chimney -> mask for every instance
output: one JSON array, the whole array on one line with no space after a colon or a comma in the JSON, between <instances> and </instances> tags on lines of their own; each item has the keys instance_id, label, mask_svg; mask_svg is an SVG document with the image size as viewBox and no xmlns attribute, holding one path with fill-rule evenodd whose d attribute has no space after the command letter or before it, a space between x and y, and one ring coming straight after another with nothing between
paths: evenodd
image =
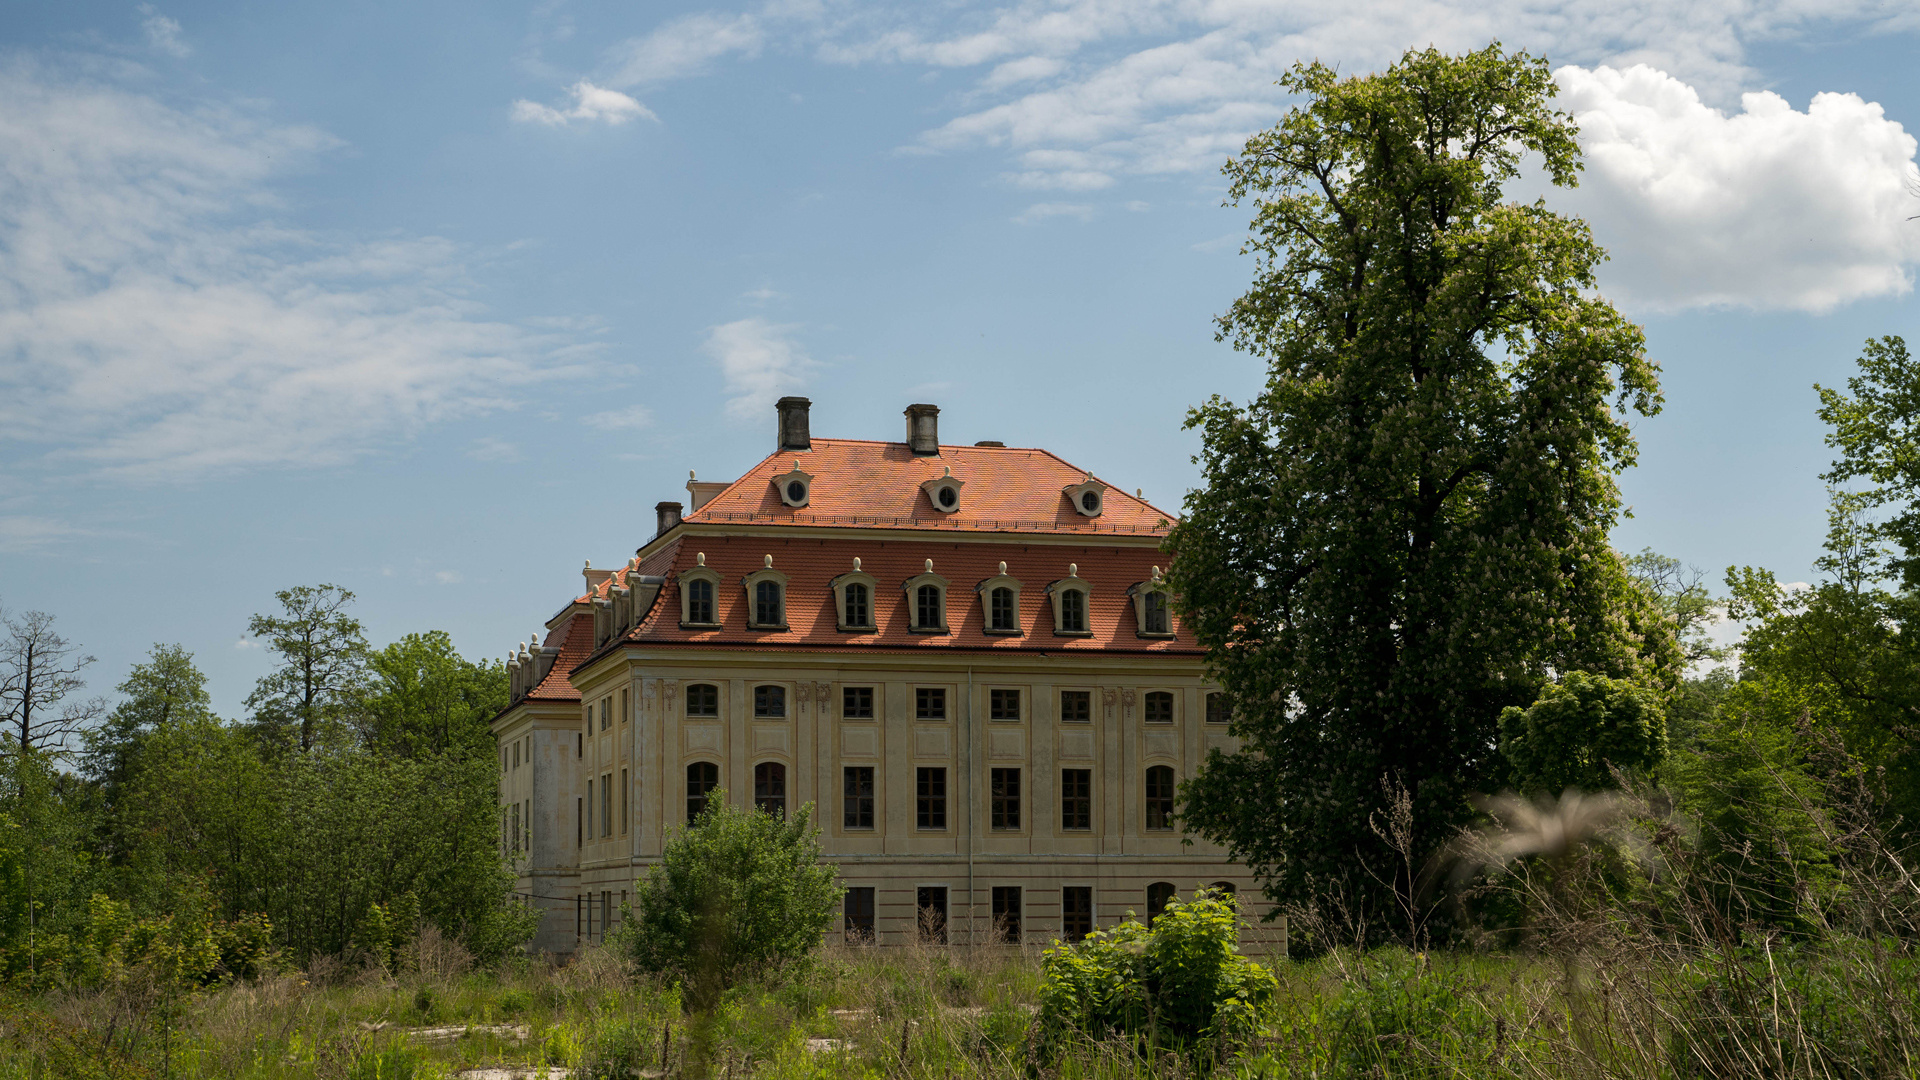
<instances>
[{"instance_id":1,"label":"chimney","mask_svg":"<svg viewBox=\"0 0 1920 1080\"><path fill-rule=\"evenodd\" d=\"M789 396L779 399L776 405L778 416L777 443L776 451L810 450L809 412L810 400L804 397Z\"/></svg>"},{"instance_id":2,"label":"chimney","mask_svg":"<svg viewBox=\"0 0 1920 1080\"><path fill-rule=\"evenodd\" d=\"M664 501L656 504L657 527L656 536L662 535L680 523L683 509L683 503L672 501Z\"/></svg>"},{"instance_id":3,"label":"chimney","mask_svg":"<svg viewBox=\"0 0 1920 1080\"><path fill-rule=\"evenodd\" d=\"M937 406L929 404L912 404L904 411L907 421L907 441L913 453L919 456L937 456L939 452L937 421L939 410Z\"/></svg>"}]
</instances>

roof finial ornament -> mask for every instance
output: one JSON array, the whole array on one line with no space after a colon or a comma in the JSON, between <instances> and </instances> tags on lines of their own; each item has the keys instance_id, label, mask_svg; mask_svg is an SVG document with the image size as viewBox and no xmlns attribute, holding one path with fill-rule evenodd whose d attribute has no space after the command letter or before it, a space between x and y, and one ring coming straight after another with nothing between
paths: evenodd
<instances>
[{"instance_id":1,"label":"roof finial ornament","mask_svg":"<svg viewBox=\"0 0 1920 1080\"><path fill-rule=\"evenodd\" d=\"M1151 567L1151 580L1155 582L1161 581L1162 577L1161 568L1156 565Z\"/></svg>"},{"instance_id":2,"label":"roof finial ornament","mask_svg":"<svg viewBox=\"0 0 1920 1080\"><path fill-rule=\"evenodd\" d=\"M1004 576L1007 574L1007 563L1003 560L998 563L998 571L999 575Z\"/></svg>"},{"instance_id":3,"label":"roof finial ornament","mask_svg":"<svg viewBox=\"0 0 1920 1080\"><path fill-rule=\"evenodd\" d=\"M763 556L763 566L770 569L773 565L773 558L771 554L767 554Z\"/></svg>"},{"instance_id":4,"label":"roof finial ornament","mask_svg":"<svg viewBox=\"0 0 1920 1080\"><path fill-rule=\"evenodd\" d=\"M1138 487L1136 489L1136 497L1144 501L1143 489Z\"/></svg>"},{"instance_id":5,"label":"roof finial ornament","mask_svg":"<svg viewBox=\"0 0 1920 1080\"><path fill-rule=\"evenodd\" d=\"M925 573L933 573L933 560L929 558L924 561Z\"/></svg>"},{"instance_id":6,"label":"roof finial ornament","mask_svg":"<svg viewBox=\"0 0 1920 1080\"><path fill-rule=\"evenodd\" d=\"M1069 563L1069 577L1077 577L1077 563Z\"/></svg>"},{"instance_id":7,"label":"roof finial ornament","mask_svg":"<svg viewBox=\"0 0 1920 1080\"><path fill-rule=\"evenodd\" d=\"M952 474L950 466L943 466L943 478L950 478Z\"/></svg>"},{"instance_id":8,"label":"roof finial ornament","mask_svg":"<svg viewBox=\"0 0 1920 1080\"><path fill-rule=\"evenodd\" d=\"M862 563L861 558L856 556L852 561L853 568L855 572L860 572Z\"/></svg>"},{"instance_id":9,"label":"roof finial ornament","mask_svg":"<svg viewBox=\"0 0 1920 1080\"><path fill-rule=\"evenodd\" d=\"M697 566L702 567L706 566L706 554L703 552L697 552L696 556L697 562Z\"/></svg>"},{"instance_id":10,"label":"roof finial ornament","mask_svg":"<svg viewBox=\"0 0 1920 1080\"><path fill-rule=\"evenodd\" d=\"M692 481L696 479L695 470L689 469L689 480Z\"/></svg>"}]
</instances>

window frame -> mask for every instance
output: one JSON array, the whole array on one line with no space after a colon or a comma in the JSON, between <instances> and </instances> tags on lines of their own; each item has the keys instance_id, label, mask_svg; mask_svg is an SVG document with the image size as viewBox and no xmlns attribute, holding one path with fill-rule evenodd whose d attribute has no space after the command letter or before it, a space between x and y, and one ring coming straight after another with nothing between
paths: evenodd
<instances>
[{"instance_id":1,"label":"window frame","mask_svg":"<svg viewBox=\"0 0 1920 1080\"><path fill-rule=\"evenodd\" d=\"M719 608L719 601L723 579L720 573L705 565L705 553L701 552L697 554L698 564L674 575L680 602L680 624L682 629L716 629L723 626L723 621ZM705 582L711 590L711 621L697 621L692 618L692 585L696 582Z\"/></svg>"},{"instance_id":2,"label":"window frame","mask_svg":"<svg viewBox=\"0 0 1920 1080\"><path fill-rule=\"evenodd\" d=\"M683 717L690 720L713 720L721 717L720 686L713 683L702 682L688 684L682 701ZM704 687L712 691L711 700L712 712L695 712L693 704L694 691Z\"/></svg>"},{"instance_id":3,"label":"window frame","mask_svg":"<svg viewBox=\"0 0 1920 1080\"><path fill-rule=\"evenodd\" d=\"M987 635L1002 636L1020 636L1025 633L1021 623L1021 599L1022 583L1019 579L1008 574L1006 562L1002 561L998 564L998 574L980 581L974 590L980 600L982 632ZM1010 590L1012 599L1012 627L998 627L994 625L992 601L995 592L1002 589Z\"/></svg>"},{"instance_id":4,"label":"window frame","mask_svg":"<svg viewBox=\"0 0 1920 1080\"><path fill-rule=\"evenodd\" d=\"M1216 690L1205 692L1203 707L1203 722L1208 724L1223 725L1230 724L1232 719L1232 706L1231 699L1225 691Z\"/></svg>"},{"instance_id":5,"label":"window frame","mask_svg":"<svg viewBox=\"0 0 1920 1080\"><path fill-rule=\"evenodd\" d=\"M990 832L1023 832L1022 818L1021 767L992 767L989 771L989 814Z\"/></svg>"},{"instance_id":6,"label":"window frame","mask_svg":"<svg viewBox=\"0 0 1920 1080\"><path fill-rule=\"evenodd\" d=\"M1075 689L1061 689L1059 693L1058 719L1059 723L1083 724L1092 724L1094 717L1093 692L1089 690ZM1068 695L1073 695L1085 705L1085 717L1069 717L1067 705Z\"/></svg>"},{"instance_id":7,"label":"window frame","mask_svg":"<svg viewBox=\"0 0 1920 1080\"><path fill-rule=\"evenodd\" d=\"M915 827L917 831L930 832L944 832L948 830L947 819L947 768L943 766L915 766Z\"/></svg>"},{"instance_id":8,"label":"window frame","mask_svg":"<svg viewBox=\"0 0 1920 1080\"><path fill-rule=\"evenodd\" d=\"M1178 695L1168 690L1149 690L1142 693L1141 700L1141 719L1143 724L1152 724L1156 727L1175 724L1178 711ZM1150 710L1150 705L1156 701L1165 705L1165 718L1155 719Z\"/></svg>"},{"instance_id":9,"label":"window frame","mask_svg":"<svg viewBox=\"0 0 1920 1080\"><path fill-rule=\"evenodd\" d=\"M1061 900L1062 924L1062 939L1070 944L1083 940L1096 929L1093 885L1063 885ZM1069 893L1075 901L1084 901L1084 907L1079 903L1069 903Z\"/></svg>"},{"instance_id":10,"label":"window frame","mask_svg":"<svg viewBox=\"0 0 1920 1080\"><path fill-rule=\"evenodd\" d=\"M840 719L851 721L873 721L877 719L878 689L877 685L859 684L846 684L842 686ZM849 706L852 695L862 692L865 696L864 711L856 711Z\"/></svg>"},{"instance_id":11,"label":"window frame","mask_svg":"<svg viewBox=\"0 0 1920 1080\"><path fill-rule=\"evenodd\" d=\"M772 568L770 554L762 568L744 576L742 580L747 607L747 628L751 630L772 631L784 631L789 629L788 611L789 601L788 590L789 576ZM774 585L780 608L778 622L766 622L761 620L758 602L759 587L762 583Z\"/></svg>"},{"instance_id":12,"label":"window frame","mask_svg":"<svg viewBox=\"0 0 1920 1080\"><path fill-rule=\"evenodd\" d=\"M1146 768L1143 778L1143 806L1145 823L1142 830L1146 832L1170 832L1175 830L1173 818L1177 792L1177 778L1172 767L1167 765L1153 765ZM1156 782L1164 778L1164 788L1156 793Z\"/></svg>"},{"instance_id":13,"label":"window frame","mask_svg":"<svg viewBox=\"0 0 1920 1080\"><path fill-rule=\"evenodd\" d=\"M855 557L852 571L831 579L829 586L833 592L837 631L844 633L873 633L878 631L877 599L879 595L878 580L860 569L861 560ZM863 585L867 594L868 621L864 624L848 623L846 607L846 588L852 585Z\"/></svg>"},{"instance_id":14,"label":"window frame","mask_svg":"<svg viewBox=\"0 0 1920 1080\"><path fill-rule=\"evenodd\" d=\"M1077 574L1077 564L1070 564L1068 575L1049 584L1046 590L1052 604L1054 619L1054 637L1091 637L1091 585ZM1081 629L1068 629L1066 621L1066 594L1079 592Z\"/></svg>"},{"instance_id":15,"label":"window frame","mask_svg":"<svg viewBox=\"0 0 1920 1080\"><path fill-rule=\"evenodd\" d=\"M1022 925L1022 886L992 886L990 896L990 938L995 944L1018 945L1023 942Z\"/></svg>"},{"instance_id":16,"label":"window frame","mask_svg":"<svg viewBox=\"0 0 1920 1080\"><path fill-rule=\"evenodd\" d=\"M1136 583L1129 587L1127 592L1136 616L1136 636L1141 639L1156 640L1173 639L1177 633L1171 601L1171 594L1158 566L1152 566L1149 580ZM1149 617L1153 612L1153 598L1159 596L1166 622L1164 630L1153 630L1149 628Z\"/></svg>"},{"instance_id":17,"label":"window frame","mask_svg":"<svg viewBox=\"0 0 1920 1080\"><path fill-rule=\"evenodd\" d=\"M790 719L786 710L787 702L787 686L782 683L768 683L753 685L753 709L752 718L756 720L785 720ZM763 711L763 701L777 703L778 711ZM762 691L778 691L777 698L772 694L763 695Z\"/></svg>"},{"instance_id":18,"label":"window frame","mask_svg":"<svg viewBox=\"0 0 1920 1080\"><path fill-rule=\"evenodd\" d=\"M950 718L948 707L948 688L944 686L915 686L915 709L914 720L921 722L947 722ZM936 695L940 711L937 716L926 712L926 703L933 699L928 695Z\"/></svg>"},{"instance_id":19,"label":"window frame","mask_svg":"<svg viewBox=\"0 0 1920 1080\"><path fill-rule=\"evenodd\" d=\"M915 887L916 896L914 937L922 944L948 944L951 921L950 912L950 891L947 885L919 885ZM936 925L928 926L932 920L923 915L927 911L938 911L938 921ZM928 902L937 899L937 904Z\"/></svg>"},{"instance_id":20,"label":"window frame","mask_svg":"<svg viewBox=\"0 0 1920 1080\"><path fill-rule=\"evenodd\" d=\"M876 830L877 797L874 766L849 765L843 767L842 801L843 805L842 830L864 832L871 832Z\"/></svg>"},{"instance_id":21,"label":"window frame","mask_svg":"<svg viewBox=\"0 0 1920 1080\"><path fill-rule=\"evenodd\" d=\"M1094 769L1089 768L1062 768L1060 785L1061 801L1060 829L1064 832L1091 833L1093 826L1094 804L1092 793Z\"/></svg>"},{"instance_id":22,"label":"window frame","mask_svg":"<svg viewBox=\"0 0 1920 1080\"><path fill-rule=\"evenodd\" d=\"M932 571L932 559L927 559L925 572L905 580L902 587L907 603L910 634L949 634L949 580ZM932 625L923 622L920 601L920 591L925 588L934 588L939 609L939 622Z\"/></svg>"},{"instance_id":23,"label":"window frame","mask_svg":"<svg viewBox=\"0 0 1920 1080\"><path fill-rule=\"evenodd\" d=\"M994 722L1018 722L1024 719L1022 708L1022 689L1015 687L989 687L988 692L989 705L988 720ZM1007 715L1007 702L1011 700L1011 715Z\"/></svg>"},{"instance_id":24,"label":"window frame","mask_svg":"<svg viewBox=\"0 0 1920 1080\"><path fill-rule=\"evenodd\" d=\"M872 886L848 886L843 896L843 937L848 945L874 944L877 940L876 915L876 888Z\"/></svg>"},{"instance_id":25,"label":"window frame","mask_svg":"<svg viewBox=\"0 0 1920 1080\"><path fill-rule=\"evenodd\" d=\"M691 825L709 804L712 792L719 789L720 768L717 762L705 760L687 762L684 772L687 809L686 824ZM697 780L695 770L703 766L711 772L711 778L704 776ZM703 784L696 795L695 784Z\"/></svg>"},{"instance_id":26,"label":"window frame","mask_svg":"<svg viewBox=\"0 0 1920 1080\"><path fill-rule=\"evenodd\" d=\"M1160 881L1151 883L1146 888L1146 926L1151 927L1153 921L1165 912L1166 906L1178 898L1177 887L1170 882Z\"/></svg>"},{"instance_id":27,"label":"window frame","mask_svg":"<svg viewBox=\"0 0 1920 1080\"><path fill-rule=\"evenodd\" d=\"M753 768L754 800L753 805L756 812L769 811L775 818L784 819L786 815L787 799L787 768L785 763L777 760L764 760L755 764Z\"/></svg>"}]
</instances>

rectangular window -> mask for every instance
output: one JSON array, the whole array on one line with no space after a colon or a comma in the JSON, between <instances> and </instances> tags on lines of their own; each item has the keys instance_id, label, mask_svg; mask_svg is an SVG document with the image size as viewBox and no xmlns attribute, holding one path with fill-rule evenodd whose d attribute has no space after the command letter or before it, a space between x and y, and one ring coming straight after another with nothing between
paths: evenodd
<instances>
[{"instance_id":1,"label":"rectangular window","mask_svg":"<svg viewBox=\"0 0 1920 1080\"><path fill-rule=\"evenodd\" d=\"M851 583L844 587L844 624L849 628L872 628L869 604L869 590L865 584Z\"/></svg>"},{"instance_id":2,"label":"rectangular window","mask_svg":"<svg viewBox=\"0 0 1920 1080\"><path fill-rule=\"evenodd\" d=\"M1018 617L1015 600L1016 595L1012 589L1001 587L992 590L990 596L990 628L999 631L1013 631L1018 629Z\"/></svg>"},{"instance_id":3,"label":"rectangular window","mask_svg":"<svg viewBox=\"0 0 1920 1080\"><path fill-rule=\"evenodd\" d=\"M611 695L600 702L600 728L603 732L610 727L612 710L612 699Z\"/></svg>"},{"instance_id":4,"label":"rectangular window","mask_svg":"<svg viewBox=\"0 0 1920 1080\"><path fill-rule=\"evenodd\" d=\"M1146 594L1144 616L1145 632L1149 634L1166 634L1170 632L1169 612L1165 593L1155 591Z\"/></svg>"},{"instance_id":5,"label":"rectangular window","mask_svg":"<svg viewBox=\"0 0 1920 1080\"><path fill-rule=\"evenodd\" d=\"M630 689L623 688L620 692L620 700L619 719L621 723L625 723L629 719L630 701Z\"/></svg>"},{"instance_id":6,"label":"rectangular window","mask_svg":"<svg viewBox=\"0 0 1920 1080\"><path fill-rule=\"evenodd\" d=\"M925 720L943 720L947 718L946 705L946 692L944 688L921 687L916 689L916 719Z\"/></svg>"},{"instance_id":7,"label":"rectangular window","mask_svg":"<svg viewBox=\"0 0 1920 1080\"><path fill-rule=\"evenodd\" d=\"M1021 716L1021 692L1017 689L993 689L989 691L990 697L990 720L1019 720Z\"/></svg>"},{"instance_id":8,"label":"rectangular window","mask_svg":"<svg viewBox=\"0 0 1920 1080\"><path fill-rule=\"evenodd\" d=\"M755 718L779 718L786 716L785 701L785 687L778 685L762 685L754 687Z\"/></svg>"},{"instance_id":9,"label":"rectangular window","mask_svg":"<svg viewBox=\"0 0 1920 1080\"><path fill-rule=\"evenodd\" d=\"M843 768L843 826L849 829L870 829L874 827L875 798L874 793L874 770L871 766Z\"/></svg>"},{"instance_id":10,"label":"rectangular window","mask_svg":"<svg viewBox=\"0 0 1920 1080\"><path fill-rule=\"evenodd\" d=\"M1154 766L1146 770L1145 796L1146 828L1153 831L1172 830L1175 796L1175 783L1173 769L1165 766Z\"/></svg>"},{"instance_id":11,"label":"rectangular window","mask_svg":"<svg viewBox=\"0 0 1920 1080\"><path fill-rule=\"evenodd\" d=\"M520 766L521 756L521 744L517 739L511 750L512 769L516 769Z\"/></svg>"},{"instance_id":12,"label":"rectangular window","mask_svg":"<svg viewBox=\"0 0 1920 1080\"><path fill-rule=\"evenodd\" d=\"M848 686L843 688L843 703L842 716L846 719L872 719L874 715L874 688L870 686Z\"/></svg>"},{"instance_id":13,"label":"rectangular window","mask_svg":"<svg viewBox=\"0 0 1920 1080\"><path fill-rule=\"evenodd\" d=\"M584 801L576 797L576 846L582 846L585 838L584 829L585 820L584 807Z\"/></svg>"},{"instance_id":14,"label":"rectangular window","mask_svg":"<svg viewBox=\"0 0 1920 1080\"><path fill-rule=\"evenodd\" d=\"M523 819L524 837L524 848L531 856L532 808L532 800L528 799L525 804L525 811Z\"/></svg>"},{"instance_id":15,"label":"rectangular window","mask_svg":"<svg viewBox=\"0 0 1920 1080\"><path fill-rule=\"evenodd\" d=\"M714 684L691 684L686 691L686 715L690 717L718 717L718 689Z\"/></svg>"},{"instance_id":16,"label":"rectangular window","mask_svg":"<svg viewBox=\"0 0 1920 1080\"><path fill-rule=\"evenodd\" d=\"M592 824L592 815L594 804L593 798L594 794L594 781L590 778L587 782L586 800L587 816L587 824ZM592 838L594 834L591 832L586 833L587 838Z\"/></svg>"},{"instance_id":17,"label":"rectangular window","mask_svg":"<svg viewBox=\"0 0 1920 1080\"><path fill-rule=\"evenodd\" d=\"M620 819L620 831L623 836L627 833L630 813L630 801L628 769L622 769L620 775L621 780Z\"/></svg>"},{"instance_id":18,"label":"rectangular window","mask_svg":"<svg viewBox=\"0 0 1920 1080\"><path fill-rule=\"evenodd\" d=\"M1069 588L1060 593L1061 631L1069 633L1082 633L1087 631L1085 600L1086 595L1083 590Z\"/></svg>"},{"instance_id":19,"label":"rectangular window","mask_svg":"<svg viewBox=\"0 0 1920 1080\"><path fill-rule=\"evenodd\" d=\"M603 774L601 789L601 816L600 835L604 837L612 835L612 773Z\"/></svg>"},{"instance_id":20,"label":"rectangular window","mask_svg":"<svg viewBox=\"0 0 1920 1080\"><path fill-rule=\"evenodd\" d=\"M948 939L947 931L948 891L944 886L921 886L916 889L916 901L919 941L924 944L946 944Z\"/></svg>"},{"instance_id":21,"label":"rectangular window","mask_svg":"<svg viewBox=\"0 0 1920 1080\"><path fill-rule=\"evenodd\" d=\"M916 771L916 818L918 829L944 830L946 826L946 769L942 767L918 767Z\"/></svg>"},{"instance_id":22,"label":"rectangular window","mask_svg":"<svg viewBox=\"0 0 1920 1080\"><path fill-rule=\"evenodd\" d=\"M1228 697L1225 693L1216 692L1206 695L1205 722L1224 724L1229 722L1231 709Z\"/></svg>"},{"instance_id":23,"label":"rectangular window","mask_svg":"<svg viewBox=\"0 0 1920 1080\"><path fill-rule=\"evenodd\" d=\"M916 628L929 630L941 628L944 624L942 597L940 589L932 585L923 585L916 590Z\"/></svg>"},{"instance_id":24,"label":"rectangular window","mask_svg":"<svg viewBox=\"0 0 1920 1080\"><path fill-rule=\"evenodd\" d=\"M774 581L761 581L755 585L755 625L761 627L780 627L784 622L783 607L780 584Z\"/></svg>"},{"instance_id":25,"label":"rectangular window","mask_svg":"<svg viewBox=\"0 0 1920 1080\"><path fill-rule=\"evenodd\" d=\"M517 855L520 850L521 822L521 804L516 802L513 806L511 812L511 824L513 841L511 851Z\"/></svg>"},{"instance_id":26,"label":"rectangular window","mask_svg":"<svg viewBox=\"0 0 1920 1080\"><path fill-rule=\"evenodd\" d=\"M1060 693L1060 721L1066 723L1089 723L1091 719L1091 692L1082 690L1067 690Z\"/></svg>"},{"instance_id":27,"label":"rectangular window","mask_svg":"<svg viewBox=\"0 0 1920 1080\"><path fill-rule=\"evenodd\" d=\"M990 816L991 828L998 830L1016 830L1021 827L1020 812L1020 768L992 768L990 772Z\"/></svg>"},{"instance_id":28,"label":"rectangular window","mask_svg":"<svg viewBox=\"0 0 1920 1080\"><path fill-rule=\"evenodd\" d=\"M1144 721L1148 723L1172 723L1174 719L1174 700L1171 692L1155 691L1146 693L1144 701Z\"/></svg>"},{"instance_id":29,"label":"rectangular window","mask_svg":"<svg viewBox=\"0 0 1920 1080\"><path fill-rule=\"evenodd\" d=\"M845 940L850 944L871 944L875 938L875 889L871 887L850 887L846 891L843 903Z\"/></svg>"},{"instance_id":30,"label":"rectangular window","mask_svg":"<svg viewBox=\"0 0 1920 1080\"><path fill-rule=\"evenodd\" d=\"M1079 942L1092 933L1094 924L1091 886L1067 886L1062 889L1062 919L1063 939L1069 943Z\"/></svg>"},{"instance_id":31,"label":"rectangular window","mask_svg":"<svg viewBox=\"0 0 1920 1080\"><path fill-rule=\"evenodd\" d=\"M714 610L714 587L712 582L702 579L697 579L689 583L687 597L687 621L691 624L711 625L716 622Z\"/></svg>"},{"instance_id":32,"label":"rectangular window","mask_svg":"<svg viewBox=\"0 0 1920 1080\"><path fill-rule=\"evenodd\" d=\"M1092 769L1063 769L1061 783L1062 801L1061 828L1068 830L1087 830L1091 828L1091 783Z\"/></svg>"},{"instance_id":33,"label":"rectangular window","mask_svg":"<svg viewBox=\"0 0 1920 1080\"><path fill-rule=\"evenodd\" d=\"M992 933L994 942L1005 944L1019 944L1021 940L1021 888L1017 886L994 886L991 893L992 913Z\"/></svg>"}]
</instances>

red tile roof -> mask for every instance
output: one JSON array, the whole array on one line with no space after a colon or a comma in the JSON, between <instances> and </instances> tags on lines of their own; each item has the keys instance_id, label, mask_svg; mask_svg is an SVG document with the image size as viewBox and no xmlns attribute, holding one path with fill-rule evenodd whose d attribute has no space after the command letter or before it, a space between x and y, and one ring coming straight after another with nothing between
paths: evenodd
<instances>
[{"instance_id":1,"label":"red tile roof","mask_svg":"<svg viewBox=\"0 0 1920 1080\"><path fill-rule=\"evenodd\" d=\"M1085 518L1070 505L1063 491L1090 475L1042 449L942 445L938 456L915 456L906 443L815 438L809 451L784 451L766 458L711 501L684 517L688 523L749 523L834 527L1067 534L1164 536L1175 517L1116 487L1108 487L1101 516ZM808 506L793 509L783 504L771 479L792 470L796 464L813 477ZM920 486L948 471L962 483L959 511L947 514L935 509Z\"/></svg>"},{"instance_id":2,"label":"red tile roof","mask_svg":"<svg viewBox=\"0 0 1920 1080\"><path fill-rule=\"evenodd\" d=\"M944 544L921 539L893 541L713 536L680 538L661 550L672 562L652 611L622 639L627 643L900 650L971 648L999 651L1096 652L1118 650L1187 655L1200 652L1194 638L1175 620L1176 638L1142 639L1127 588L1150 578L1153 566L1165 567L1169 556L1151 549L1100 544L1024 546L1017 542ZM762 568L766 554L773 555L773 568L788 575L787 631L748 630L743 577ZM721 630L682 630L677 574L695 566L699 552L706 554L706 566L723 576L717 599ZM877 632L844 634L838 630L831 579L851 571L854 557L877 582L874 610ZM923 572L930 557L936 574L948 579L948 634L911 633L904 581ZM1001 560L1020 583L1020 636L986 635L977 585L996 574ZM1048 584L1067 576L1071 563L1090 587L1089 637L1056 637ZM650 568L666 561L657 555L648 559Z\"/></svg>"},{"instance_id":3,"label":"red tile roof","mask_svg":"<svg viewBox=\"0 0 1920 1080\"><path fill-rule=\"evenodd\" d=\"M580 701L581 694L568 679L568 674L593 652L594 620L591 614L580 612L549 631L542 645L559 647L560 652L544 679L525 696L529 699L555 701Z\"/></svg>"}]
</instances>

